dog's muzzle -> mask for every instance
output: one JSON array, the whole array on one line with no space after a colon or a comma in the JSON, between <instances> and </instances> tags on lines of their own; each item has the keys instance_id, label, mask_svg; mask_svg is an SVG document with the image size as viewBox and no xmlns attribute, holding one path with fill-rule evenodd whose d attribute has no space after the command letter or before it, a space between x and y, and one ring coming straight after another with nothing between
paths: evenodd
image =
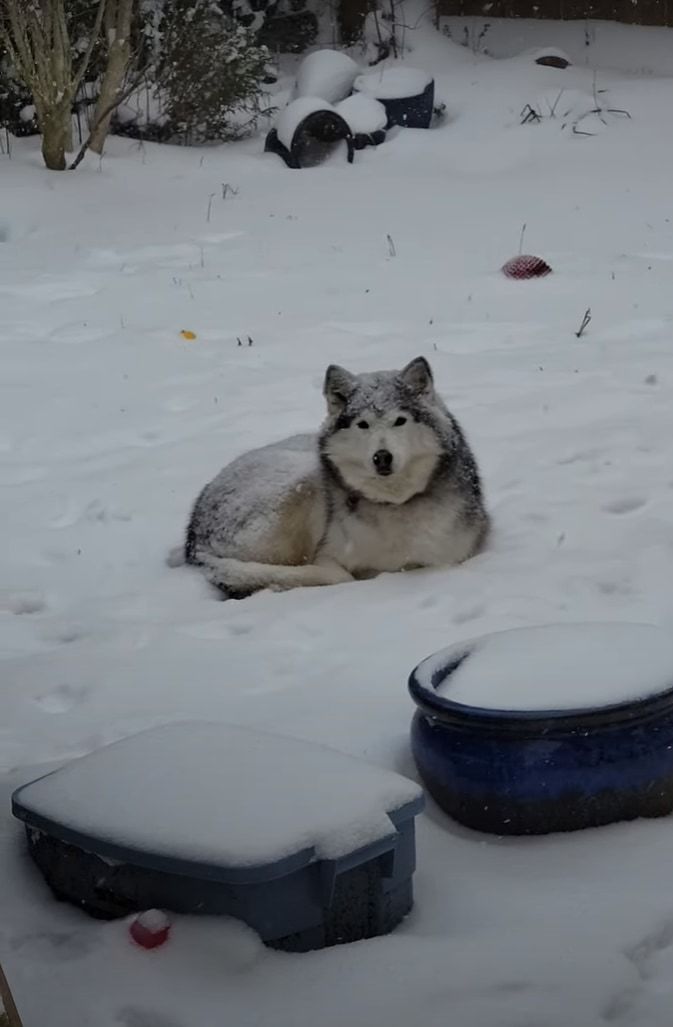
<instances>
[{"instance_id":1,"label":"dog's muzzle","mask_svg":"<svg viewBox=\"0 0 673 1027\"><path fill-rule=\"evenodd\" d=\"M393 456L391 452L384 449L382 449L375 452L372 459L378 475L383 476L389 476L392 472Z\"/></svg>"}]
</instances>

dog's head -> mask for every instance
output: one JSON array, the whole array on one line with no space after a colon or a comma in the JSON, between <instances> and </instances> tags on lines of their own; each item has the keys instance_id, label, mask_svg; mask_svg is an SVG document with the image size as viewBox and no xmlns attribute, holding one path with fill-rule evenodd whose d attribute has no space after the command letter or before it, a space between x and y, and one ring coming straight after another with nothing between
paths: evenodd
<instances>
[{"instance_id":1,"label":"dog's head","mask_svg":"<svg viewBox=\"0 0 673 1027\"><path fill-rule=\"evenodd\" d=\"M434 390L432 371L424 357L418 357L400 371L386 371L355 375L336 365L328 366L323 389L329 412L321 436L321 453L347 488L371 501L400 504L426 489L444 447L436 425L437 415L448 414Z\"/></svg>"}]
</instances>

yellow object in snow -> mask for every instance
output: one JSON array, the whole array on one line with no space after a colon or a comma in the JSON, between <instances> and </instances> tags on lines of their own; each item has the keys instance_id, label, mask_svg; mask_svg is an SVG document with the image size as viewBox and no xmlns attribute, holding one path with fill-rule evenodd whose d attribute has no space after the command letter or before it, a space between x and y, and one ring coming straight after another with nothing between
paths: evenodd
<instances>
[{"instance_id":1,"label":"yellow object in snow","mask_svg":"<svg viewBox=\"0 0 673 1027\"><path fill-rule=\"evenodd\" d=\"M197 337L195 333L189 330L182 330L180 333L182 337L186 340L191 341L195 340Z\"/></svg>"}]
</instances>

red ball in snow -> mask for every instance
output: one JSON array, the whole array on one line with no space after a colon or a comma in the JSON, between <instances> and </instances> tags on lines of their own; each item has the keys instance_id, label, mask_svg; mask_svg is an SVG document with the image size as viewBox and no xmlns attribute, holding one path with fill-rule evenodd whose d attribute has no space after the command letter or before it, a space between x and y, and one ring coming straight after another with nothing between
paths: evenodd
<instances>
[{"instance_id":1,"label":"red ball in snow","mask_svg":"<svg viewBox=\"0 0 673 1027\"><path fill-rule=\"evenodd\" d=\"M149 910L135 917L129 927L129 934L134 942L145 949L151 949L161 946L168 938L170 927L170 921L164 913L158 910Z\"/></svg>"},{"instance_id":2,"label":"red ball in snow","mask_svg":"<svg viewBox=\"0 0 673 1027\"><path fill-rule=\"evenodd\" d=\"M519 280L540 277L547 275L552 271L551 267L541 258L531 255L522 254L508 260L501 269L507 277Z\"/></svg>"}]
</instances>

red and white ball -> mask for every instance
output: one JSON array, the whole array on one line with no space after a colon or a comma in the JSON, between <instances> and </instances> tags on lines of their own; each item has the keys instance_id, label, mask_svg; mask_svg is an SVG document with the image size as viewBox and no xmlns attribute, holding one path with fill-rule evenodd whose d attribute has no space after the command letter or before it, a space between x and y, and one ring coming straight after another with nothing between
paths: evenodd
<instances>
[{"instance_id":1,"label":"red and white ball","mask_svg":"<svg viewBox=\"0 0 673 1027\"><path fill-rule=\"evenodd\" d=\"M132 921L129 927L129 933L132 940L141 947L147 949L152 949L164 944L168 938L170 930L170 922L166 914L159 910L151 909L140 914Z\"/></svg>"},{"instance_id":2,"label":"red and white ball","mask_svg":"<svg viewBox=\"0 0 673 1027\"><path fill-rule=\"evenodd\" d=\"M542 277L551 273L552 269L542 258L533 255L525 254L521 254L508 260L501 269L506 276L513 279L520 280Z\"/></svg>"}]
</instances>

